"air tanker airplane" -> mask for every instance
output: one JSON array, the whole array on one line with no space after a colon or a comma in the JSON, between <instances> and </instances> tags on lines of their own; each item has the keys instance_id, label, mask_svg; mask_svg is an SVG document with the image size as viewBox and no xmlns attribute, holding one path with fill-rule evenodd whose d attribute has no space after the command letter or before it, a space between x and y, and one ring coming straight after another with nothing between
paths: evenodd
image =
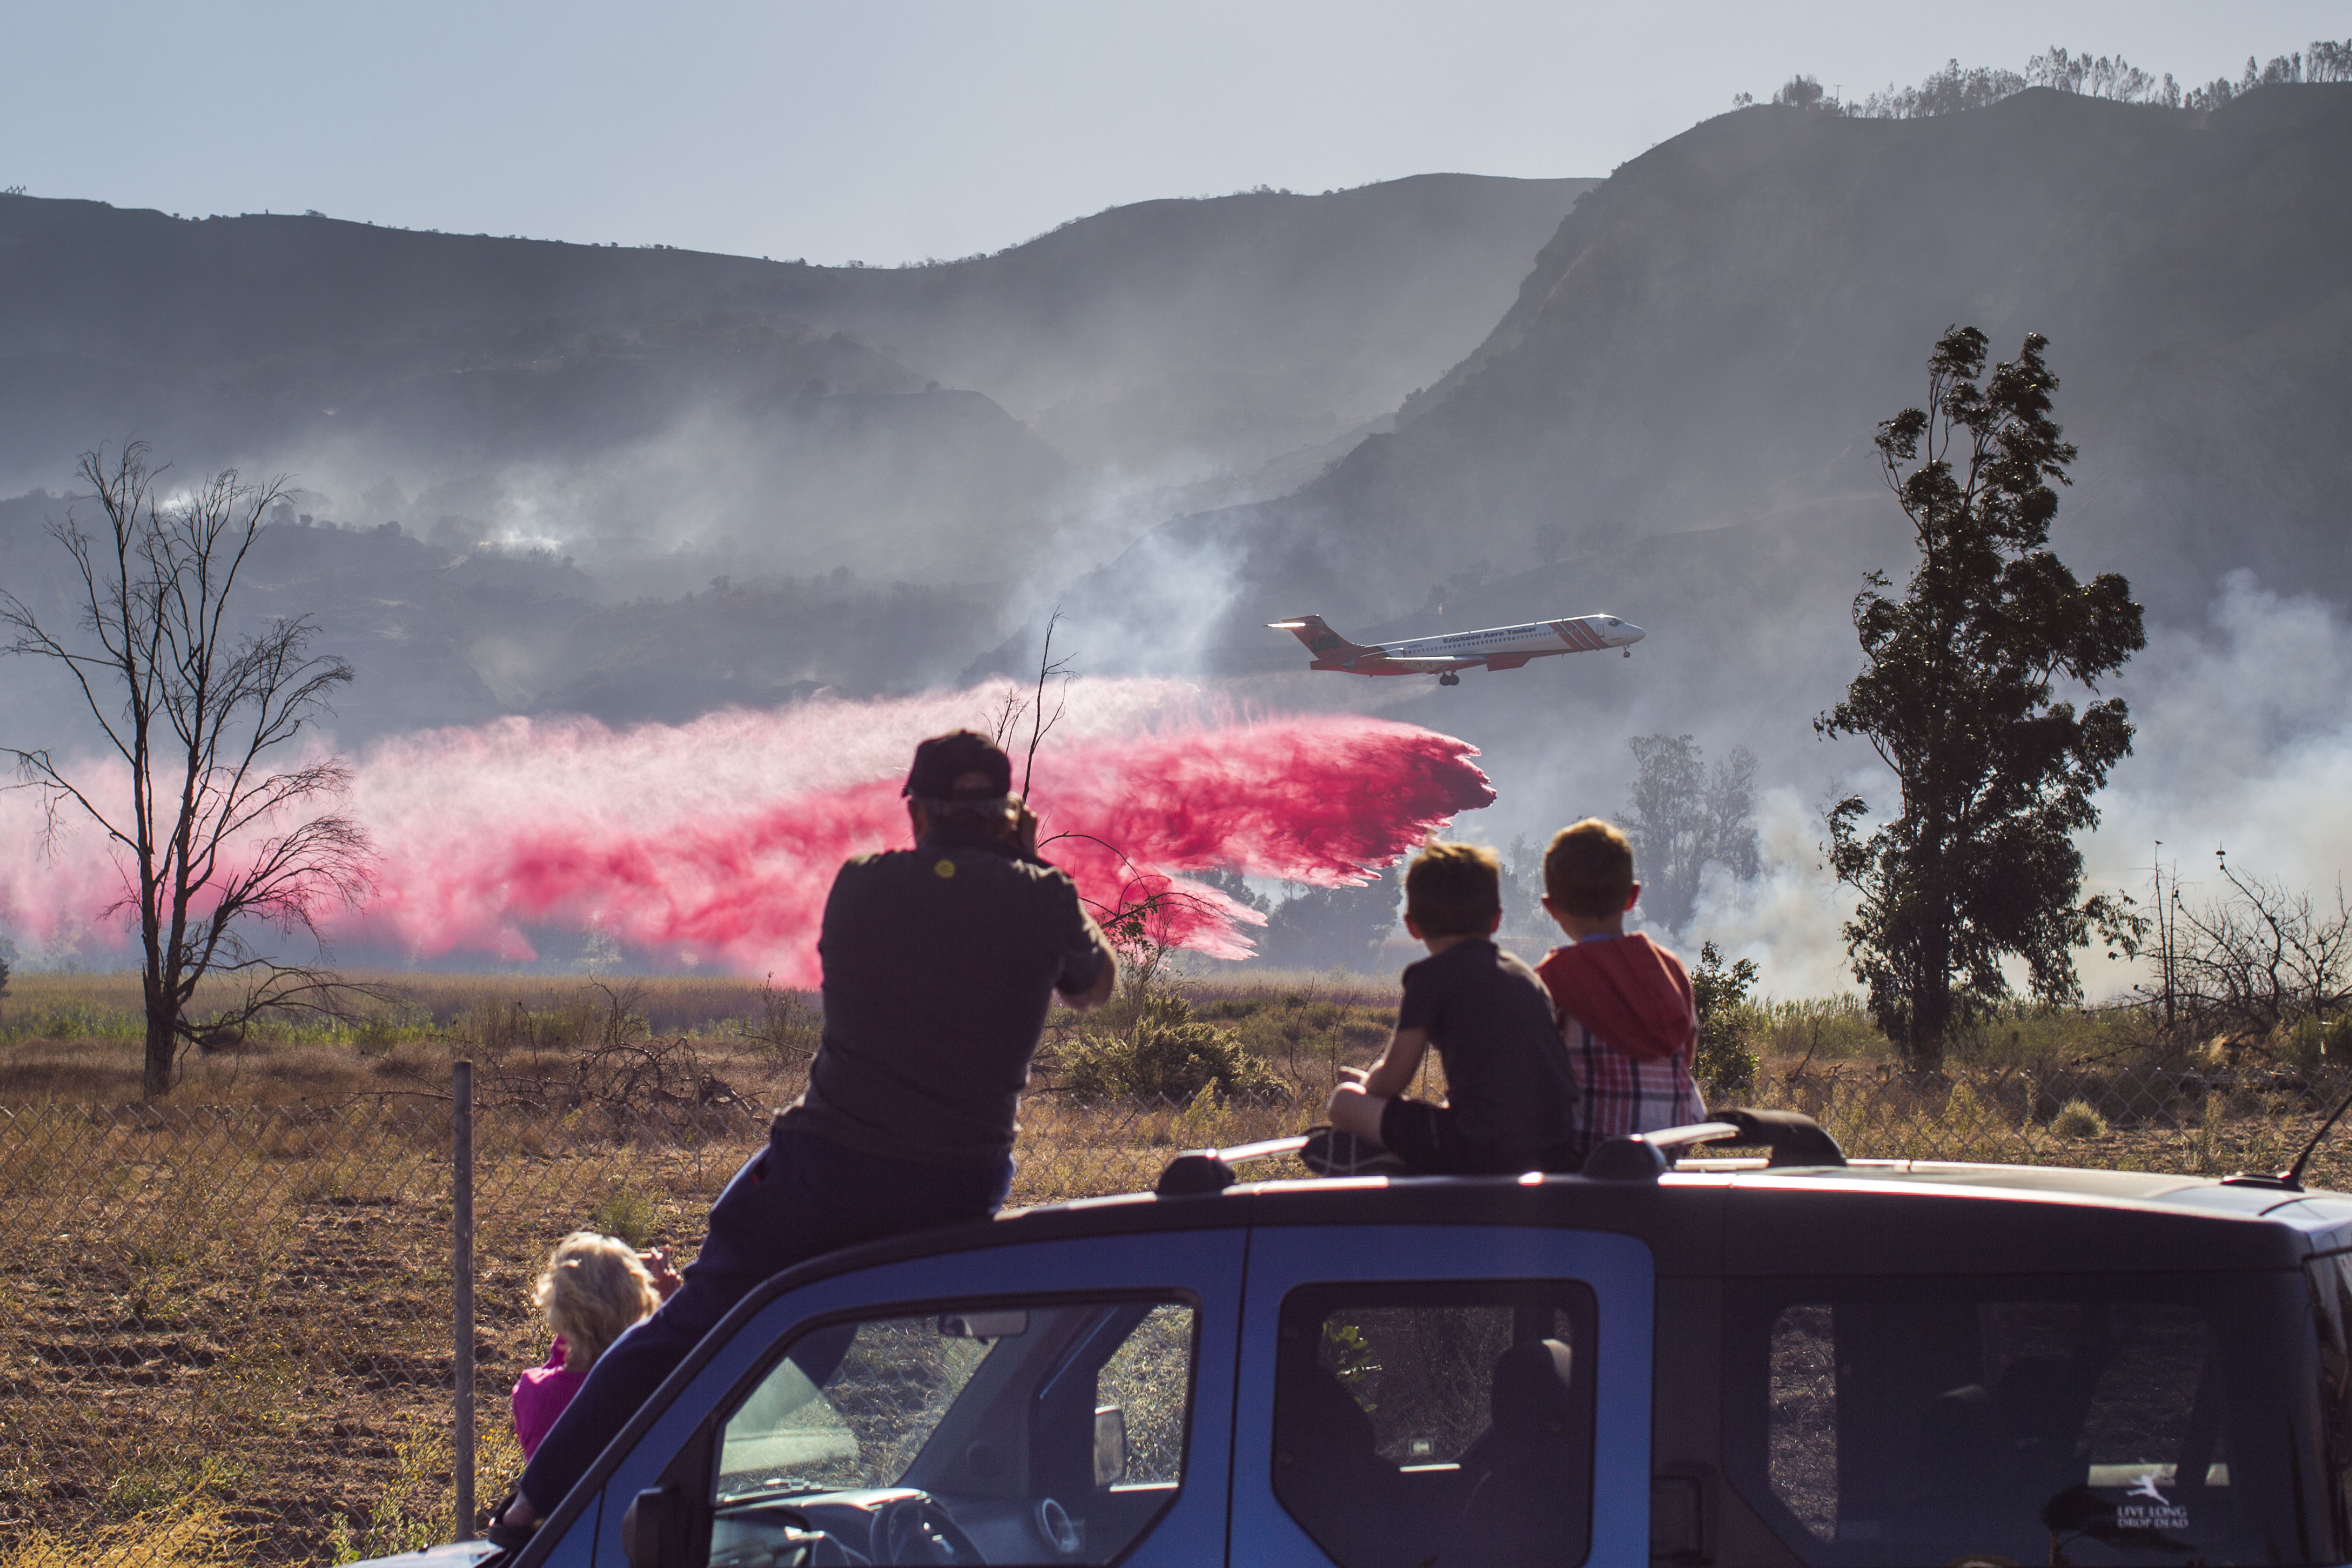
<instances>
[{"instance_id":1,"label":"air tanker airplane","mask_svg":"<svg viewBox=\"0 0 2352 1568\"><path fill-rule=\"evenodd\" d=\"M1459 685L1459 670L1483 666L1493 670L1514 669L1543 656L1619 647L1630 658L1631 645L1645 637L1643 628L1608 615L1591 616L1418 638L1368 647L1347 640L1316 616L1304 616L1267 624L1273 628L1291 631L1311 653L1310 668L1376 676L1437 674L1440 685Z\"/></svg>"}]
</instances>

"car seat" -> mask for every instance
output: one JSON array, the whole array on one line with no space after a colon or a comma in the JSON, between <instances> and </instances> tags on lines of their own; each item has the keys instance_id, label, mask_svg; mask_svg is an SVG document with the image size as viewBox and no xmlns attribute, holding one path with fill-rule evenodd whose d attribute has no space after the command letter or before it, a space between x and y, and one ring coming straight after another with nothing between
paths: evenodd
<instances>
[{"instance_id":1,"label":"car seat","mask_svg":"<svg viewBox=\"0 0 2352 1568\"><path fill-rule=\"evenodd\" d=\"M1924 1550L2007 1550L2007 1544L2030 1544L2044 1537L2039 1511L2045 1500L2084 1479L2077 1446L2089 1399L2088 1380L2076 1356L2061 1352L2019 1356L2008 1362L1991 1389L1971 1383L1929 1399L1921 1417L1916 1452L1918 1486L1905 1514Z\"/></svg>"},{"instance_id":2,"label":"car seat","mask_svg":"<svg viewBox=\"0 0 2352 1568\"><path fill-rule=\"evenodd\" d=\"M1482 1568L1514 1568L1575 1561L1581 1557L1590 1492L1590 1433L1577 1416L1572 1383L1573 1355L1567 1344L1548 1339L1514 1345L1496 1360L1490 1385L1491 1425L1464 1453L1461 1463L1472 1484L1454 1549L1444 1561Z\"/></svg>"},{"instance_id":3,"label":"car seat","mask_svg":"<svg viewBox=\"0 0 2352 1568\"><path fill-rule=\"evenodd\" d=\"M2087 1472L2080 1447L2094 1383L2075 1353L2046 1352L2014 1357L2005 1365L1992 1391L1995 1421L2009 1455L2011 1472L2009 1481L2023 1500L2035 1503L2068 1487L2084 1483Z\"/></svg>"},{"instance_id":4,"label":"car seat","mask_svg":"<svg viewBox=\"0 0 2352 1568\"><path fill-rule=\"evenodd\" d=\"M1346 1568L1385 1568L1414 1563L1395 1468L1380 1458L1373 1422L1333 1372L1307 1355L1284 1364L1276 1395L1276 1493L1284 1507L1328 1554Z\"/></svg>"}]
</instances>

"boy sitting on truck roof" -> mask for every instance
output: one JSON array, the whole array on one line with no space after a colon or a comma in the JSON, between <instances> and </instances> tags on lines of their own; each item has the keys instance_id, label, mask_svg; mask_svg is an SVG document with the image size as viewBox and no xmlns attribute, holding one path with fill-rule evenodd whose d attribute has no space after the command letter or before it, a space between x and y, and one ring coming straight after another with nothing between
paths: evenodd
<instances>
[{"instance_id":1,"label":"boy sitting on truck roof","mask_svg":"<svg viewBox=\"0 0 2352 1568\"><path fill-rule=\"evenodd\" d=\"M1431 843L1407 871L1405 924L1432 955L1406 967L1396 1029L1380 1062L1335 1089L1325 1108L1334 1129L1392 1153L1414 1170L1442 1173L1517 1173L1534 1169L1575 1169L1582 1152L1572 1143L1576 1089L1549 995L1532 970L1491 941L1501 919L1498 862L1490 851L1464 844ZM1431 1044L1438 1049L1448 1088L1445 1104L1404 1097Z\"/></svg>"},{"instance_id":2,"label":"boy sitting on truck roof","mask_svg":"<svg viewBox=\"0 0 2352 1568\"><path fill-rule=\"evenodd\" d=\"M1544 857L1544 907L1570 940L1550 952L1536 969L1559 1013L1561 1032L1581 1091L1578 1117L1580 1140L1589 1149L1610 1138L1704 1121L1705 1107L1691 1074L1697 1028L1691 982L1679 959L1642 932L1625 933L1622 921L1639 896L1632 847L1623 833L1601 818L1588 818L1559 832Z\"/></svg>"}]
</instances>

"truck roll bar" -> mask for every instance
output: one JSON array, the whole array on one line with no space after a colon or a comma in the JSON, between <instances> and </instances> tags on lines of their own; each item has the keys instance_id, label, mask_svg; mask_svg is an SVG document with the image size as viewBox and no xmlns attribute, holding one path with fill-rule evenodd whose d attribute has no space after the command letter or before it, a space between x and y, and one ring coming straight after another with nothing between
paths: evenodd
<instances>
[{"instance_id":1,"label":"truck roll bar","mask_svg":"<svg viewBox=\"0 0 2352 1568\"><path fill-rule=\"evenodd\" d=\"M1724 1111L1709 1121L1607 1140L1591 1150L1580 1173L1593 1180L1655 1182L1685 1152L1700 1146L1763 1144L1770 1150L1767 1168L1843 1166L1848 1163L1834 1138L1810 1117L1791 1110L1739 1109Z\"/></svg>"},{"instance_id":2,"label":"truck roll bar","mask_svg":"<svg viewBox=\"0 0 2352 1568\"><path fill-rule=\"evenodd\" d=\"M1724 1111L1707 1121L1607 1140L1591 1151L1580 1173L1590 1180L1654 1182L1687 1152L1706 1146L1765 1145L1770 1152L1767 1168L1843 1166L1848 1163L1835 1139L1809 1117L1790 1110L1739 1109ZM1309 1140L1303 1134L1222 1148L1206 1148L1181 1152L1165 1165L1153 1189L1161 1197L1213 1194L1234 1184L1236 1165L1297 1152Z\"/></svg>"},{"instance_id":3,"label":"truck roll bar","mask_svg":"<svg viewBox=\"0 0 2352 1568\"><path fill-rule=\"evenodd\" d=\"M1220 1149L1209 1148L1183 1152L1169 1162L1159 1177L1153 1191L1160 1196L1200 1195L1220 1192L1233 1184L1236 1178L1234 1165L1295 1152L1308 1142L1305 1134L1249 1143Z\"/></svg>"}]
</instances>

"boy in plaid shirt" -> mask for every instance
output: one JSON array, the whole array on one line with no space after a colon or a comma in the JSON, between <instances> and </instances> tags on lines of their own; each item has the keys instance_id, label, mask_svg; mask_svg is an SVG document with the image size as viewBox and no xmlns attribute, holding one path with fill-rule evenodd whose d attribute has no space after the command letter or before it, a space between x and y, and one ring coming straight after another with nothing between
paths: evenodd
<instances>
[{"instance_id":1,"label":"boy in plaid shirt","mask_svg":"<svg viewBox=\"0 0 2352 1568\"><path fill-rule=\"evenodd\" d=\"M1641 932L1624 933L1622 921L1639 896L1631 845L1619 828L1590 817L1559 832L1544 857L1545 908L1570 940L1551 952L1536 969L1559 1010L1561 1032L1581 1090L1577 1110L1580 1138L1587 1150L1610 1138L1705 1121L1705 1107L1692 1077L1697 1024L1691 983L1680 960Z\"/></svg>"}]
</instances>

